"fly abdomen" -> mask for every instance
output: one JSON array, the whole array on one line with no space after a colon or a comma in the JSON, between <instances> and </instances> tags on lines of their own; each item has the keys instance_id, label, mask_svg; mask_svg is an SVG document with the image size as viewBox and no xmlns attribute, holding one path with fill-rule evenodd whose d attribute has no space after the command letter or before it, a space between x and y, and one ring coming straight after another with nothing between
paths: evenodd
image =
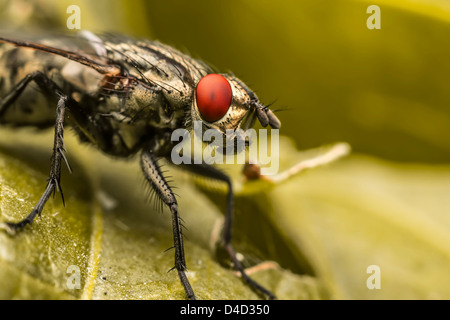
<instances>
[{"instance_id":1,"label":"fly abdomen","mask_svg":"<svg viewBox=\"0 0 450 320\"><path fill-rule=\"evenodd\" d=\"M105 35L97 36L89 32L83 32L79 38L64 37L43 39L38 43L25 42L0 38L3 43L1 47L0 68L4 70L0 79L0 93L2 97L10 95L12 91L19 89L23 92L11 94L19 96L12 107L0 109L1 122L19 125L30 125L41 126L51 124L54 118L55 92L48 91L56 89L74 101L77 106L69 110L73 116L68 124L74 126L84 141L88 141L110 154L125 156L135 151L152 132L170 131L186 125L193 99L195 87L200 78L211 71L206 65L158 42L144 41L135 41L129 38ZM55 85L51 89L33 82L28 87L26 78L35 72L40 72ZM26 83L21 89L21 80Z\"/></svg>"}]
</instances>

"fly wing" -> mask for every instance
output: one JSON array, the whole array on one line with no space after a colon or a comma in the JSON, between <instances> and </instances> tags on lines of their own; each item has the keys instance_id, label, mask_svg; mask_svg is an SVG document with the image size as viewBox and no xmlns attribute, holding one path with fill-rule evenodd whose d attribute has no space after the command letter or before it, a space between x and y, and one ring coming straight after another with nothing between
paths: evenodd
<instances>
[{"instance_id":1,"label":"fly wing","mask_svg":"<svg viewBox=\"0 0 450 320\"><path fill-rule=\"evenodd\" d=\"M89 96L96 97L102 89L101 85L105 83L105 79L120 79L121 69L110 62L100 39L88 32L77 37L71 36L54 36L38 37L31 35L23 35L7 33L0 33L0 86L0 99L15 91L17 85L32 73L38 71L43 73L53 81L56 85L67 93L76 92L72 97L78 99ZM16 108L9 108L2 118L2 122L20 125L34 125L45 126L54 121L54 110L48 106L52 94L32 83L25 87L20 95Z\"/></svg>"},{"instance_id":2,"label":"fly wing","mask_svg":"<svg viewBox=\"0 0 450 320\"><path fill-rule=\"evenodd\" d=\"M52 54L66 58L91 68L104 75L113 76L120 74L120 69L117 65L108 64L106 57L102 55L100 39L97 38L92 34L87 35L82 35L80 39L85 41L80 42L82 45L77 51L69 49L62 49L60 45L61 39L53 39L52 42L58 44L53 46L47 45L40 43L33 42L0 37L0 42L7 43L19 47L27 48ZM89 49L83 52L83 46ZM89 35L93 36L89 39ZM74 47L72 42L72 47Z\"/></svg>"}]
</instances>

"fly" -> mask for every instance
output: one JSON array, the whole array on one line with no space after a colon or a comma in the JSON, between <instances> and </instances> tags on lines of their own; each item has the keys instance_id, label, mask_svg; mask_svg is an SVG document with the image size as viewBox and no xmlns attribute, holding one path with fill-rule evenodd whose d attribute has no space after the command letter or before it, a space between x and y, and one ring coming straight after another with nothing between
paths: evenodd
<instances>
[{"instance_id":1,"label":"fly","mask_svg":"<svg viewBox=\"0 0 450 320\"><path fill-rule=\"evenodd\" d=\"M171 133L178 128L191 128L193 121L201 121L203 128L217 130L225 137L226 130L249 129L257 118L263 127L280 128L280 122L271 110L264 106L257 97L243 82L232 75L214 73L209 66L178 51L171 47L155 41L137 41L131 38L108 35L97 35L84 30L78 38L61 37L28 42L0 37L0 69L9 71L0 75L0 122L21 126L54 127L54 140L48 184L40 199L30 213L21 222L5 222L2 227L12 235L31 225L36 216L41 214L46 203L52 193L59 191L64 199L60 184L62 161L71 169L65 155L64 126L68 125L73 128L81 140L92 144L107 154L123 157L139 154L143 174L157 196L171 210L175 255L175 267L188 299L195 299L195 295L187 277L181 222L176 198L160 169L156 159L165 158L170 162L170 156L174 143L171 139ZM183 166L188 171L226 183L228 187L227 206L221 244L228 254L245 282L259 293L270 299L275 298L273 294L249 277L241 264L231 243L233 212L233 193L231 179L212 165L202 163ZM36 84L42 94L30 87L30 83Z\"/></svg>"}]
</instances>

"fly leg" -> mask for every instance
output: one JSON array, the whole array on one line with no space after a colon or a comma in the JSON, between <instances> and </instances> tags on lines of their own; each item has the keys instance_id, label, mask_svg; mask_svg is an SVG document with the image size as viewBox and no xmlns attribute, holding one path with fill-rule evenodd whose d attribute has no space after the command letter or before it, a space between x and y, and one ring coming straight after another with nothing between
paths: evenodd
<instances>
[{"instance_id":1,"label":"fly leg","mask_svg":"<svg viewBox=\"0 0 450 320\"><path fill-rule=\"evenodd\" d=\"M259 293L270 299L276 299L275 295L248 276L239 260L231 243L233 218L233 205L234 201L232 185L230 178L224 173L211 165L203 164L193 164L189 165L182 165L192 172L205 177L225 182L228 187L227 202L227 206L224 225L221 238L221 244L228 254L233 262L235 268L241 275L244 282Z\"/></svg>"},{"instance_id":2,"label":"fly leg","mask_svg":"<svg viewBox=\"0 0 450 320\"><path fill-rule=\"evenodd\" d=\"M32 81L36 82L39 86L39 87L45 91L47 91L51 88L57 86L51 80L46 77L43 73L39 71L35 71L25 76L0 102L0 123L2 117L5 113L13 104L22 93L29 83Z\"/></svg>"},{"instance_id":3,"label":"fly leg","mask_svg":"<svg viewBox=\"0 0 450 320\"><path fill-rule=\"evenodd\" d=\"M60 186L61 160L63 159L67 161L64 156L63 127L65 108L66 100L66 96L61 96L58 102L57 109L57 114L55 127L54 144L51 162L51 168L47 186L43 194L38 202L27 217L18 223L7 222L3 224L7 227L6 229L9 233L14 234L24 228L27 224L31 224L36 216L41 214L42 211L45 204L55 188L60 192L64 203L64 199L61 187Z\"/></svg>"},{"instance_id":4,"label":"fly leg","mask_svg":"<svg viewBox=\"0 0 450 320\"><path fill-rule=\"evenodd\" d=\"M156 162L156 158L152 152L144 150L141 155L141 167L146 178L158 196L170 209L172 216L172 223L175 254L175 268L177 269L179 277L184 287L188 299L194 300L195 296L192 288L186 275L186 266L183 241L181 220L178 213L178 207L176 199L170 187L163 176L158 164Z\"/></svg>"},{"instance_id":5,"label":"fly leg","mask_svg":"<svg viewBox=\"0 0 450 320\"><path fill-rule=\"evenodd\" d=\"M27 225L32 223L36 215L40 215L46 202L55 189L60 192L64 204L64 198L60 184L61 162L63 158L68 166L67 160L63 152L65 151L64 146L63 134L64 130L64 120L65 110L68 102L68 98L62 94L57 86L41 72L33 72L20 81L19 83L3 100L0 105L0 116L20 95L30 81L35 81L41 88L46 90L50 89L54 89L58 96L58 101L56 111L56 117L54 138L53 151L51 161L51 167L47 185L45 190L38 202L27 217L18 223L8 222L2 224L2 226L9 234L14 234L22 229Z\"/></svg>"}]
</instances>

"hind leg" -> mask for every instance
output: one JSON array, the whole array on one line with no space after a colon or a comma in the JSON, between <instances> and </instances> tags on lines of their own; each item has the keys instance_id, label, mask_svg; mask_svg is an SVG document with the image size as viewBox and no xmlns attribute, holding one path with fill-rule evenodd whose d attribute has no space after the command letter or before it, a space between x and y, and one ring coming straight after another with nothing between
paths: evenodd
<instances>
[{"instance_id":1,"label":"hind leg","mask_svg":"<svg viewBox=\"0 0 450 320\"><path fill-rule=\"evenodd\" d=\"M64 204L64 199L60 185L61 163L62 158L68 166L67 160L64 154L64 142L63 138L64 128L64 117L69 98L63 94L56 84L42 73L38 71L30 74L20 81L14 89L4 98L0 104L0 118L8 108L12 105L24 90L29 83L33 80L42 90L51 90L57 94L58 100L56 111L56 117L53 150L51 161L50 173L47 186L39 201L26 218L21 221L16 223L10 222L3 223L2 226L8 233L13 234L22 229L27 225L32 223L36 215L40 215L43 209L45 204L52 193L56 190L60 191Z\"/></svg>"}]
</instances>

